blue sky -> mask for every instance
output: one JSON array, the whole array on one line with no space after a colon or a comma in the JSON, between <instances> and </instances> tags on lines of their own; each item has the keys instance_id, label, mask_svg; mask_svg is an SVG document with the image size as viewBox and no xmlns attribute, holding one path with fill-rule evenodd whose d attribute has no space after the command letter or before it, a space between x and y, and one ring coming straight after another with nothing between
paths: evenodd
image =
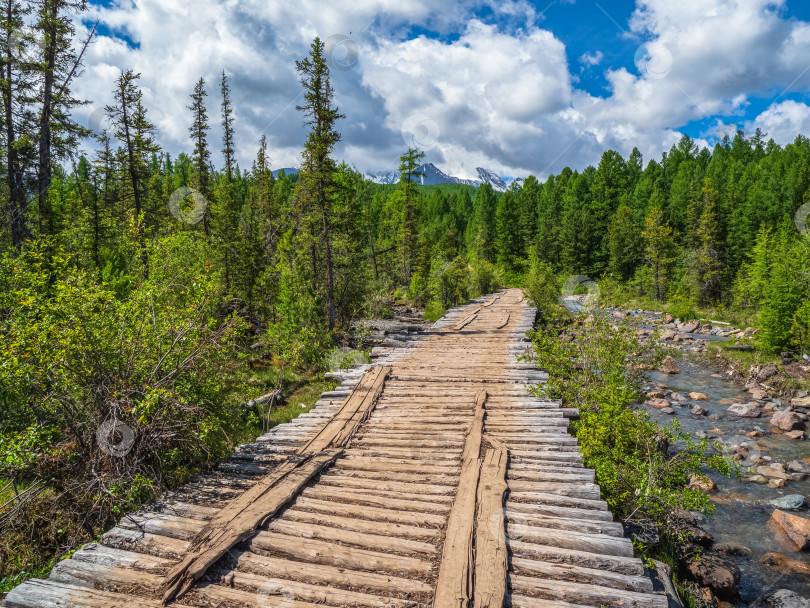
<instances>
[{"instance_id":1,"label":"blue sky","mask_svg":"<svg viewBox=\"0 0 810 608\"><path fill-rule=\"evenodd\" d=\"M335 154L363 171L391 170L409 142L422 146L430 159L448 173L473 178L478 165L507 176L548 175L568 166L578 169L597 163L604 149L616 149L626 156L637 145L646 159L657 158L685 133L707 147L740 127L749 133L759 126L781 146L810 131L810 3L793 0L649 0L528 2L524 0L383 0L268 2L260 0L97 0L81 22L86 25L100 19L99 36L89 53L79 92L92 102L82 118L98 126L99 108L110 101L115 74L130 67L140 72L148 108L164 148L174 154L191 149L188 139L188 96L200 76L208 83L212 147L218 149L218 78L224 68L230 77L236 109L239 161L245 167L253 160L261 134L267 135L274 167L297 166L307 132L295 107L300 90L293 63L304 56L314 35L327 41L337 102L347 118L338 125L344 137Z\"/></svg>"}]
</instances>

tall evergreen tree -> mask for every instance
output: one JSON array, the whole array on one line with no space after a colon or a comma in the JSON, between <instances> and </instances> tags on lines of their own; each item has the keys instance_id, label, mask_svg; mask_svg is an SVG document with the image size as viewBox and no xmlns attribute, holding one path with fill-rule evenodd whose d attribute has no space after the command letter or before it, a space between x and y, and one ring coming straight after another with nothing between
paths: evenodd
<instances>
[{"instance_id":1,"label":"tall evergreen tree","mask_svg":"<svg viewBox=\"0 0 810 608\"><path fill-rule=\"evenodd\" d=\"M425 153L415 148L409 148L400 158L399 173L400 171L399 189L402 205L402 220L400 226L400 240L402 255L402 264L404 280L408 284L413 273L416 245L419 237L418 230L418 199L419 195L417 187L418 181L424 174L420 169Z\"/></svg>"},{"instance_id":2,"label":"tall evergreen tree","mask_svg":"<svg viewBox=\"0 0 810 608\"><path fill-rule=\"evenodd\" d=\"M230 99L230 89L225 71L223 69L221 82L222 110L223 144L222 151L225 163L224 170L229 182L233 181L234 161L234 148L233 111Z\"/></svg>"},{"instance_id":3,"label":"tall evergreen tree","mask_svg":"<svg viewBox=\"0 0 810 608\"><path fill-rule=\"evenodd\" d=\"M192 111L193 119L189 132L194 145L194 149L192 158L194 165L194 186L208 201L211 197L210 170L210 152L207 140L207 133L210 128L208 122L207 111L205 105L206 92L204 79L200 77L191 96L192 103L187 108ZM210 237L209 216L209 206L207 205L202 218L203 228L206 235Z\"/></svg>"},{"instance_id":4,"label":"tall evergreen tree","mask_svg":"<svg viewBox=\"0 0 810 608\"><path fill-rule=\"evenodd\" d=\"M296 198L303 213L310 218L310 225L316 224L311 220L319 220L320 238L323 246L326 275L326 297L329 331L333 330L336 320L331 226L332 222L332 203L335 192L334 179L336 164L331 155L335 145L340 141L340 134L334 129L336 121L345 117L333 104L334 90L331 84L329 69L324 53L325 45L317 36L311 45L310 56L295 63L304 91L305 104L296 108L305 113L306 123L311 127L303 155L303 165L299 174ZM317 261L313 254L313 265Z\"/></svg>"},{"instance_id":5,"label":"tall evergreen tree","mask_svg":"<svg viewBox=\"0 0 810 608\"><path fill-rule=\"evenodd\" d=\"M645 220L645 228L642 235L645 240L644 256L646 263L651 267L656 300L661 301L665 295L670 275L671 267L677 258L676 251L676 244L672 228L664 218L663 211L658 207L654 207L647 216Z\"/></svg>"}]
</instances>

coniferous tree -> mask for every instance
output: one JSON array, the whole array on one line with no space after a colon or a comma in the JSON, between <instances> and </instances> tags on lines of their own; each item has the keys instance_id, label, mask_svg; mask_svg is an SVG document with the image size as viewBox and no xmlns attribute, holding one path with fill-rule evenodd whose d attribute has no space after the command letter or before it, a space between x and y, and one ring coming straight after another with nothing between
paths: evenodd
<instances>
[{"instance_id":1,"label":"coniferous tree","mask_svg":"<svg viewBox=\"0 0 810 608\"><path fill-rule=\"evenodd\" d=\"M418 191L417 186L419 178L425 174L419 170L421 162L425 155L423 151L411 147L400 158L399 173L400 171L399 189L402 205L402 218L400 232L400 240L402 255L402 266L405 283L410 283L413 272L416 244L419 237L418 230Z\"/></svg>"},{"instance_id":2,"label":"coniferous tree","mask_svg":"<svg viewBox=\"0 0 810 608\"><path fill-rule=\"evenodd\" d=\"M344 117L333 104L334 90L331 84L329 69L324 53L324 44L317 36L311 45L310 56L296 63L304 91L305 104L296 108L305 113L307 123L311 128L303 154L304 162L298 177L298 185L295 192L299 207L307 218L311 231L316 232L323 247L323 257L326 274L326 301L329 331L333 330L336 322L333 261L332 256L332 205L335 192L334 179L336 164L331 155L335 145L340 141L340 134L334 128L336 121ZM313 265L317 265L317 258L313 250L312 259Z\"/></svg>"},{"instance_id":3,"label":"coniferous tree","mask_svg":"<svg viewBox=\"0 0 810 608\"><path fill-rule=\"evenodd\" d=\"M207 141L207 132L210 128L208 122L207 111L204 103L206 95L204 78L199 79L191 96L192 103L187 108L192 111L193 119L189 132L194 145L194 149L192 158L194 166L194 187L209 201L211 197L210 176L210 152ZM203 228L206 236L210 236L209 217L209 209L207 205L202 218Z\"/></svg>"},{"instance_id":4,"label":"coniferous tree","mask_svg":"<svg viewBox=\"0 0 810 608\"><path fill-rule=\"evenodd\" d=\"M39 0L35 30L39 38L40 57L36 58L35 68L40 81L39 94L41 105L39 113L37 139L38 169L37 173L38 199L41 227L51 233L56 229L54 212L48 200L48 193L51 183L54 161L64 160L73 153L78 144L78 138L89 134L89 130L77 124L71 117L71 110L85 103L73 97L70 90L71 81L81 67L81 60L95 32L95 26L77 54L72 47L75 33L74 16L88 9L86 0Z\"/></svg>"},{"instance_id":5,"label":"coniferous tree","mask_svg":"<svg viewBox=\"0 0 810 608\"><path fill-rule=\"evenodd\" d=\"M146 188L149 177L149 156L160 149L154 141L154 125L148 121L145 109L142 104L142 92L136 84L141 75L129 70L119 75L114 93L114 105L110 105L105 108L109 120L115 131L115 136L123 145L123 154L121 170L127 190L126 195L132 197L134 218L137 223L139 244L144 268L144 272L148 272L148 262L144 239L145 226L142 214L146 197Z\"/></svg>"},{"instance_id":6,"label":"coniferous tree","mask_svg":"<svg viewBox=\"0 0 810 608\"><path fill-rule=\"evenodd\" d=\"M703 208L696 234L698 248L693 253L691 263L691 271L697 291L699 303L714 303L718 301L722 290L723 269L722 250L717 212L717 201L718 193L712 186L711 181L707 178L702 189L703 199Z\"/></svg>"},{"instance_id":7,"label":"coniferous tree","mask_svg":"<svg viewBox=\"0 0 810 608\"><path fill-rule=\"evenodd\" d=\"M671 268L676 259L676 244L672 228L664 218L664 214L660 207L654 207L647 216L645 220L645 228L641 235L645 239L644 260L651 267L656 300L661 301L665 295L670 275Z\"/></svg>"},{"instance_id":8,"label":"coniferous tree","mask_svg":"<svg viewBox=\"0 0 810 608\"><path fill-rule=\"evenodd\" d=\"M223 153L225 164L224 170L229 182L233 182L234 158L234 138L233 123L234 121L230 98L230 89L225 71L223 69L221 82L222 110L223 144L222 154Z\"/></svg>"}]
</instances>

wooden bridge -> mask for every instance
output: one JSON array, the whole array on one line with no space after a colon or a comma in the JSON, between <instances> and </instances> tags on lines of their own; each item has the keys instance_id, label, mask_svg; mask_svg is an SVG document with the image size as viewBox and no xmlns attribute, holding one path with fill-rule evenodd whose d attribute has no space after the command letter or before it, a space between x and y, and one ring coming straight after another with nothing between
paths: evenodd
<instances>
[{"instance_id":1,"label":"wooden bridge","mask_svg":"<svg viewBox=\"0 0 810 608\"><path fill-rule=\"evenodd\" d=\"M543 382L546 376L515 357L529 347L525 335L535 317L519 290L507 290L450 312L426 335L402 348L383 349L374 364L347 372L339 389L324 394L314 410L240 448L227 463L120 521L119 525L54 568L48 580L31 580L11 591L4 603L8 608L61 607L114 608L202 607L313 608L320 606L377 608L448 607L574 608L578 607L667 608L666 596L656 594L619 523L614 523L567 427L573 411L530 396L526 385Z\"/></svg>"}]
</instances>

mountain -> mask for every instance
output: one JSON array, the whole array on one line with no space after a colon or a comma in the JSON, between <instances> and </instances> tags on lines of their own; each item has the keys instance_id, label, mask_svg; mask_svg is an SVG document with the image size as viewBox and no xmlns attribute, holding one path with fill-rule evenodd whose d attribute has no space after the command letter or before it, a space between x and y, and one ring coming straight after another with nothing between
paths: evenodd
<instances>
[{"instance_id":1,"label":"mountain","mask_svg":"<svg viewBox=\"0 0 810 608\"><path fill-rule=\"evenodd\" d=\"M299 169L295 168L281 168L283 169L279 169L272 171L274 177L277 178L279 174L280 171L284 171L286 176L290 176L297 175L299 171Z\"/></svg>"},{"instance_id":2,"label":"mountain","mask_svg":"<svg viewBox=\"0 0 810 608\"><path fill-rule=\"evenodd\" d=\"M495 191L505 192L514 180L521 184L522 180L505 179L489 169L477 167L478 179L467 179L450 176L442 171L432 163L425 163L418 168L424 175L421 180L421 185L433 185L457 183L476 187L486 183L490 183ZM399 182L399 173L395 171L387 171L385 172L366 172L365 177L375 183L382 184L395 184Z\"/></svg>"}]
</instances>

